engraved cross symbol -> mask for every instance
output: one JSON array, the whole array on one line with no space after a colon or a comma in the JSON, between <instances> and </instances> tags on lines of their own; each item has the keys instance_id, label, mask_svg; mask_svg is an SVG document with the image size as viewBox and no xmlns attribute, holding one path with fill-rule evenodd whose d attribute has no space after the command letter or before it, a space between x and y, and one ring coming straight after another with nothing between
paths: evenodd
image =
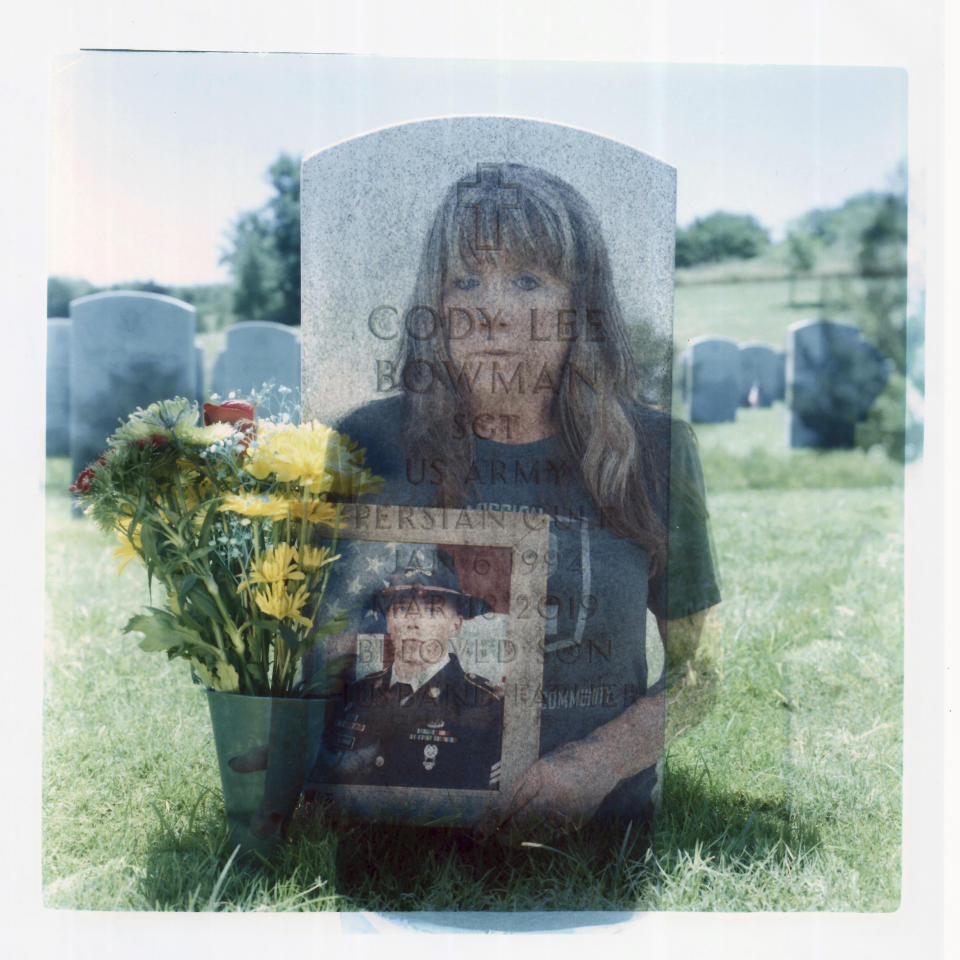
<instances>
[{"instance_id":1,"label":"engraved cross symbol","mask_svg":"<svg viewBox=\"0 0 960 960\"><path fill-rule=\"evenodd\" d=\"M503 182L503 163L477 163L477 178L475 182L463 181L457 183L457 204L474 207L475 213L476 235L476 249L481 250L499 250L501 246L501 232L500 211L506 208L518 208L520 204L520 185Z\"/></svg>"}]
</instances>

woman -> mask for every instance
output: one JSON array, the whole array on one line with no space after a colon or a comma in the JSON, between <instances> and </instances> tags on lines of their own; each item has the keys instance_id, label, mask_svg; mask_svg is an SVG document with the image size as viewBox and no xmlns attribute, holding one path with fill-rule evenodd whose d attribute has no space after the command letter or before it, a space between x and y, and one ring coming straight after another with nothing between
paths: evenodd
<instances>
[{"instance_id":1,"label":"woman","mask_svg":"<svg viewBox=\"0 0 960 960\"><path fill-rule=\"evenodd\" d=\"M545 512L552 518L547 602L539 605L546 622L541 711L540 756L498 810L501 823L536 816L571 824L591 817L645 819L652 813L663 746L663 681L648 674L646 607L657 615L664 643L695 649L702 611L719 600L710 557L700 469L688 430L638 400L637 368L617 298L598 221L585 200L565 182L540 169L504 163L499 178L516 200L493 213L455 183L446 193L427 237L398 359L400 394L356 410L337 427L366 449L368 466L388 480L383 502Z\"/></svg>"}]
</instances>

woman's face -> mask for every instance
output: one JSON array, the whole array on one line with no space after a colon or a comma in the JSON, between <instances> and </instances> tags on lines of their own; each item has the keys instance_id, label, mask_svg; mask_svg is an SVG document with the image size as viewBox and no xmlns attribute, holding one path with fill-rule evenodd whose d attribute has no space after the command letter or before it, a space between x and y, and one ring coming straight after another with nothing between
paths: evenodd
<instances>
[{"instance_id":1,"label":"woman's face","mask_svg":"<svg viewBox=\"0 0 960 960\"><path fill-rule=\"evenodd\" d=\"M503 259L495 265L486 265L477 272L458 268L451 269L443 291L443 310L449 324L449 348L452 360L458 367L467 362L472 373L481 365L476 387L491 389L493 365L497 365L500 376L517 393L542 395L548 380L557 386L574 335L579 332L571 308L571 291L569 285L541 268Z\"/></svg>"}]
</instances>

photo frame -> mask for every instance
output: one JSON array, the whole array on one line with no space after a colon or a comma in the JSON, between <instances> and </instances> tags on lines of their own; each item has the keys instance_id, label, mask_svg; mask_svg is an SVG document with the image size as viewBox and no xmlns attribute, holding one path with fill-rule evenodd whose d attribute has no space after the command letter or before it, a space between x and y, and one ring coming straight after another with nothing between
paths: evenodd
<instances>
[{"instance_id":1,"label":"photo frame","mask_svg":"<svg viewBox=\"0 0 960 960\"><path fill-rule=\"evenodd\" d=\"M324 644L325 663L352 662L351 679L344 685L318 761L305 791L363 819L465 826L476 824L504 799L539 754L540 701L545 623L544 615L550 520L545 514L387 505L348 504L344 509L336 550L341 554L326 602L332 607L353 601L353 628ZM393 662L420 654L427 678L409 692L395 682ZM418 628L436 633L447 603L459 603L455 636L421 638ZM391 637L386 625L407 622L412 637Z\"/></svg>"}]
</instances>

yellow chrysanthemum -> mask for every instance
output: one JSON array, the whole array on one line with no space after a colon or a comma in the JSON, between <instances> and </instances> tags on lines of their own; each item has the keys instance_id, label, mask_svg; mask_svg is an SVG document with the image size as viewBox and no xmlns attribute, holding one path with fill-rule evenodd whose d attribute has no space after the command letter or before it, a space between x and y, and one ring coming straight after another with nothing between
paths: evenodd
<instances>
[{"instance_id":1,"label":"yellow chrysanthemum","mask_svg":"<svg viewBox=\"0 0 960 960\"><path fill-rule=\"evenodd\" d=\"M286 424L261 432L255 445L250 449L245 469L260 481L272 475L281 483L297 483L315 492L331 489L338 484L344 471L352 472L356 469L350 452L344 445L343 437L331 428L317 421L298 424Z\"/></svg>"},{"instance_id":2,"label":"yellow chrysanthemum","mask_svg":"<svg viewBox=\"0 0 960 960\"><path fill-rule=\"evenodd\" d=\"M277 619L286 619L307 626L311 626L313 621L303 616L300 612L309 598L305 586L301 585L294 594L290 594L282 582L275 582L270 584L266 589L258 592L255 598L257 604L262 612Z\"/></svg>"},{"instance_id":3,"label":"yellow chrysanthemum","mask_svg":"<svg viewBox=\"0 0 960 960\"><path fill-rule=\"evenodd\" d=\"M296 547L283 543L263 554L259 563L255 565L253 570L247 580L243 581L241 587L254 583L267 584L283 583L288 580L300 580L305 579L305 575L298 567L298 552Z\"/></svg>"},{"instance_id":4,"label":"yellow chrysanthemum","mask_svg":"<svg viewBox=\"0 0 960 960\"><path fill-rule=\"evenodd\" d=\"M227 495L218 509L224 512L236 513L244 516L280 520L286 519L297 520L301 519L304 513L303 504L300 499L285 498L263 494ZM318 499L310 499L307 508L307 521L317 524L332 525L336 517L336 506L324 500Z\"/></svg>"},{"instance_id":5,"label":"yellow chrysanthemum","mask_svg":"<svg viewBox=\"0 0 960 960\"><path fill-rule=\"evenodd\" d=\"M117 520L119 545L113 550L113 558L121 561L117 571L118 576L122 573L131 560L139 558L142 546L139 532L135 532L131 541L128 532L131 519L118 517Z\"/></svg>"},{"instance_id":6,"label":"yellow chrysanthemum","mask_svg":"<svg viewBox=\"0 0 960 960\"><path fill-rule=\"evenodd\" d=\"M285 519L289 516L293 516L292 510L298 503L288 499L276 497L265 494L256 494L242 495L232 494L226 496L218 509L223 512L231 512L245 516L266 518L274 520Z\"/></svg>"},{"instance_id":7,"label":"yellow chrysanthemum","mask_svg":"<svg viewBox=\"0 0 960 960\"><path fill-rule=\"evenodd\" d=\"M318 499L308 501L307 512L307 520L312 523L332 526L337 516L337 509L336 505L325 500ZM298 501L293 505L292 516L298 520L303 516L303 503Z\"/></svg>"},{"instance_id":8,"label":"yellow chrysanthemum","mask_svg":"<svg viewBox=\"0 0 960 960\"><path fill-rule=\"evenodd\" d=\"M320 569L340 558L340 555L333 555L331 550L326 547L318 547L307 546L303 548L300 564L303 569L310 570Z\"/></svg>"}]
</instances>

